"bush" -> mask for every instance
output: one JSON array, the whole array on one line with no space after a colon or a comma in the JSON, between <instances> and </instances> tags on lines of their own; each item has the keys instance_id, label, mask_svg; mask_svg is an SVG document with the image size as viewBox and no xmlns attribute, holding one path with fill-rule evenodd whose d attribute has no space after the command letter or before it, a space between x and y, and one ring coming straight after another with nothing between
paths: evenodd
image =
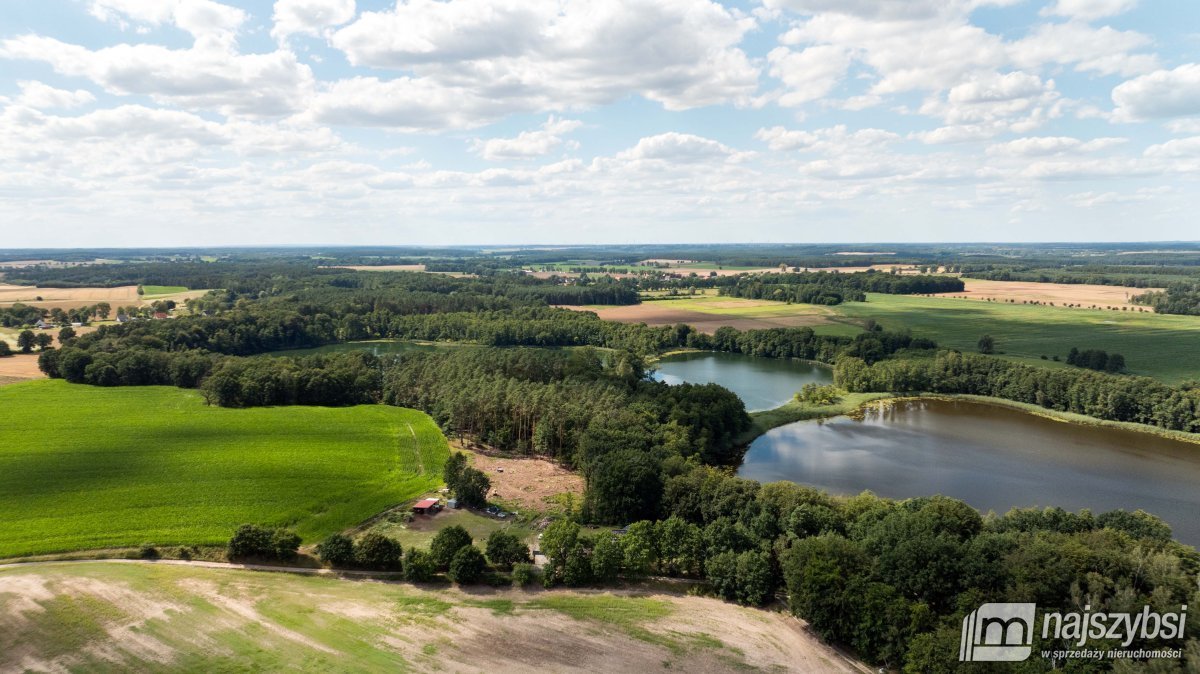
<instances>
[{"instance_id":1,"label":"bush","mask_svg":"<svg viewBox=\"0 0 1200 674\"><path fill-rule=\"evenodd\" d=\"M457 525L443 528L436 534L431 543L430 552L437 569L447 569L458 551L465 546L470 546L473 541L470 535L463 527Z\"/></svg>"},{"instance_id":2,"label":"bush","mask_svg":"<svg viewBox=\"0 0 1200 674\"><path fill-rule=\"evenodd\" d=\"M506 531L496 530L488 538L486 548L486 555L489 561L497 567L507 569L520 562L527 562L531 560L528 548L517 536Z\"/></svg>"},{"instance_id":3,"label":"bush","mask_svg":"<svg viewBox=\"0 0 1200 674\"><path fill-rule=\"evenodd\" d=\"M253 557L274 557L275 548L272 543L273 531L267 528L252 524L243 524L234 533L227 545L227 554L230 559Z\"/></svg>"},{"instance_id":4,"label":"bush","mask_svg":"<svg viewBox=\"0 0 1200 674\"><path fill-rule=\"evenodd\" d=\"M405 555L403 563L404 579L411 582L431 582L436 574L436 565L431 555L427 551L410 548Z\"/></svg>"},{"instance_id":5,"label":"bush","mask_svg":"<svg viewBox=\"0 0 1200 674\"><path fill-rule=\"evenodd\" d=\"M342 534L336 533L331 535L318 545L316 549L318 556L323 562L332 566L348 566L354 564L355 558L352 539Z\"/></svg>"},{"instance_id":6,"label":"bush","mask_svg":"<svg viewBox=\"0 0 1200 674\"><path fill-rule=\"evenodd\" d=\"M280 528L273 531L271 537L271 553L276 559L283 560L290 560L295 558L301 542L300 537L292 531Z\"/></svg>"},{"instance_id":7,"label":"bush","mask_svg":"<svg viewBox=\"0 0 1200 674\"><path fill-rule=\"evenodd\" d=\"M140 546L138 553L138 558L148 560L154 560L160 557L159 551L152 544L145 543Z\"/></svg>"},{"instance_id":8,"label":"bush","mask_svg":"<svg viewBox=\"0 0 1200 674\"><path fill-rule=\"evenodd\" d=\"M512 573L512 581L514 586L523 587L531 584L536 578L537 574L536 567L528 563L518 563L513 566Z\"/></svg>"},{"instance_id":9,"label":"bush","mask_svg":"<svg viewBox=\"0 0 1200 674\"><path fill-rule=\"evenodd\" d=\"M487 565L483 553L473 545L467 545L460 548L454 555L449 567L447 575L449 579L458 584L468 584L476 582L482 575Z\"/></svg>"},{"instance_id":10,"label":"bush","mask_svg":"<svg viewBox=\"0 0 1200 674\"><path fill-rule=\"evenodd\" d=\"M367 533L354 544L354 559L359 566L367 569L389 571L400 569L402 550L401 545L396 541L379 533Z\"/></svg>"}]
</instances>

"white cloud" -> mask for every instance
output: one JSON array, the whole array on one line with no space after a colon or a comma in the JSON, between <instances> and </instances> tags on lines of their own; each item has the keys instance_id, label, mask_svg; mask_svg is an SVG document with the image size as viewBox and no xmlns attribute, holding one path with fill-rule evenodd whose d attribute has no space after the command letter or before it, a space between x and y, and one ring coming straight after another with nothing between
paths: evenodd
<instances>
[{"instance_id":1,"label":"white cloud","mask_svg":"<svg viewBox=\"0 0 1200 674\"><path fill-rule=\"evenodd\" d=\"M1022 138L1004 143L992 145L987 150L987 154L992 155L1025 157L1055 155L1073 152L1095 152L1111 148L1126 143L1129 139L1111 137L1094 139L1087 141L1072 137L1056 137L1045 136Z\"/></svg>"},{"instance_id":2,"label":"white cloud","mask_svg":"<svg viewBox=\"0 0 1200 674\"><path fill-rule=\"evenodd\" d=\"M442 98L467 98L470 111L455 115L456 126L473 126L513 111L563 110L611 103L634 93L676 110L725 102L748 103L757 89L758 70L738 46L745 34L755 26L755 21L707 0L461 0L451 3L411 0L384 12L364 12L356 21L336 32L330 40L354 65L404 71L409 82L391 86L423 91L435 100L429 114L435 114ZM419 99L397 107L395 126L410 128L407 116L427 117L418 111ZM387 105L374 104L362 114L380 125L388 123ZM348 103L344 105L346 116L355 116Z\"/></svg>"},{"instance_id":3,"label":"white cloud","mask_svg":"<svg viewBox=\"0 0 1200 674\"><path fill-rule=\"evenodd\" d=\"M1200 115L1200 64L1189 63L1170 70L1159 70L1122 83L1112 90L1112 99L1116 106L1114 114L1117 119L1123 121Z\"/></svg>"},{"instance_id":4,"label":"white cloud","mask_svg":"<svg viewBox=\"0 0 1200 674\"><path fill-rule=\"evenodd\" d=\"M1193 157L1200 157L1200 135L1186 138L1174 139L1161 144L1153 145L1147 148L1144 153L1148 157L1172 158Z\"/></svg>"},{"instance_id":5,"label":"white cloud","mask_svg":"<svg viewBox=\"0 0 1200 674\"><path fill-rule=\"evenodd\" d=\"M545 155L563 145L562 136L582 126L582 122L575 120L556 119L552 115L539 130L521 132L516 138L496 138L474 141L472 148L484 158L490 160L519 159L528 159Z\"/></svg>"},{"instance_id":6,"label":"white cloud","mask_svg":"<svg viewBox=\"0 0 1200 674\"><path fill-rule=\"evenodd\" d=\"M196 37L228 42L247 19L246 12L238 8L208 0L91 0L89 9L92 15L101 20L115 22L123 28L129 28L129 22L156 27L165 24L172 24Z\"/></svg>"},{"instance_id":7,"label":"white cloud","mask_svg":"<svg viewBox=\"0 0 1200 674\"><path fill-rule=\"evenodd\" d=\"M296 34L320 35L327 29L347 23L355 16L355 0L276 0L273 13L274 24L271 30L272 37L283 42L288 36Z\"/></svg>"},{"instance_id":8,"label":"white cloud","mask_svg":"<svg viewBox=\"0 0 1200 674\"><path fill-rule=\"evenodd\" d=\"M46 62L61 75L85 77L112 93L122 95L147 95L159 102L189 107L217 109L225 114L269 116L287 114L299 109L313 87L313 73L288 50L262 54L239 54L228 51L225 47L209 45L177 50L151 44L119 45L94 51L47 37L27 35L0 41L0 57Z\"/></svg>"},{"instance_id":9,"label":"white cloud","mask_svg":"<svg viewBox=\"0 0 1200 674\"><path fill-rule=\"evenodd\" d=\"M766 143L772 151L788 151L801 150L822 152L832 154L841 154L865 150L880 150L889 145L900 140L900 136L892 132L875 128L867 128L850 132L844 124L813 131L789 130L781 126L759 129L753 137Z\"/></svg>"},{"instance_id":10,"label":"white cloud","mask_svg":"<svg viewBox=\"0 0 1200 674\"><path fill-rule=\"evenodd\" d=\"M1092 20L1124 13L1133 9L1138 4L1138 0L1056 0L1053 4L1042 9L1040 14L1044 16L1060 16L1085 20Z\"/></svg>"},{"instance_id":11,"label":"white cloud","mask_svg":"<svg viewBox=\"0 0 1200 674\"><path fill-rule=\"evenodd\" d=\"M780 105L791 107L826 97L844 76L850 64L849 54L841 47L823 45L809 47L799 52L783 47L774 48L768 55L770 75L782 81L786 88L777 101Z\"/></svg>"},{"instance_id":12,"label":"white cloud","mask_svg":"<svg viewBox=\"0 0 1200 674\"><path fill-rule=\"evenodd\" d=\"M737 157L739 153L720 142L694 135L674 132L666 133L640 139L634 147L618 153L617 158L627 160L651 160L682 164L707 161L715 159L723 160Z\"/></svg>"},{"instance_id":13,"label":"white cloud","mask_svg":"<svg viewBox=\"0 0 1200 674\"><path fill-rule=\"evenodd\" d=\"M96 98L90 92L80 89L73 91L58 89L37 81L22 81L18 83L21 89L21 93L16 100L17 104L40 110L59 108L73 108L93 102Z\"/></svg>"},{"instance_id":14,"label":"white cloud","mask_svg":"<svg viewBox=\"0 0 1200 674\"><path fill-rule=\"evenodd\" d=\"M1076 70L1104 75L1118 74L1128 76L1147 72L1157 67L1158 59L1152 54L1132 53L1151 44L1149 36L1133 31L1119 31L1107 26L1096 28L1076 22L1044 24L1033 29L1029 35L1008 45L1009 52L1012 62L1023 68L1037 68L1047 64L1074 64Z\"/></svg>"}]
</instances>

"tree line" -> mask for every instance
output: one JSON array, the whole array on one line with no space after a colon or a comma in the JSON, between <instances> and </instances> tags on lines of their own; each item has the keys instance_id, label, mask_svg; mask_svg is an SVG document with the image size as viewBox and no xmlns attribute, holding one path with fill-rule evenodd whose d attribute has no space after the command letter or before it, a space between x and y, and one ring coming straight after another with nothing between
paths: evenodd
<instances>
[{"instance_id":1,"label":"tree line","mask_svg":"<svg viewBox=\"0 0 1200 674\"><path fill-rule=\"evenodd\" d=\"M1148 377L1122 376L1079 369L1047 369L974 354L944 351L931 358L895 358L869 364L858 357L845 357L837 361L834 374L835 384L850 392L918 392L975 394L1032 404L1048 409L1084 415L1100 419L1146 424L1169 430L1200 432L1200 391L1173 388Z\"/></svg>"}]
</instances>

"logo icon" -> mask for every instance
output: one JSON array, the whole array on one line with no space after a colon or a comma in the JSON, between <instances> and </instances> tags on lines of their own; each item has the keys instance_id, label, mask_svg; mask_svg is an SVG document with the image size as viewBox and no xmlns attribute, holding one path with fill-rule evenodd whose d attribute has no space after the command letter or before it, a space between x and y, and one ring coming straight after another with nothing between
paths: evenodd
<instances>
[{"instance_id":1,"label":"logo icon","mask_svg":"<svg viewBox=\"0 0 1200 674\"><path fill-rule=\"evenodd\" d=\"M1036 603L985 603L964 618L960 643L960 662L1014 662L1026 660L1031 655Z\"/></svg>"}]
</instances>

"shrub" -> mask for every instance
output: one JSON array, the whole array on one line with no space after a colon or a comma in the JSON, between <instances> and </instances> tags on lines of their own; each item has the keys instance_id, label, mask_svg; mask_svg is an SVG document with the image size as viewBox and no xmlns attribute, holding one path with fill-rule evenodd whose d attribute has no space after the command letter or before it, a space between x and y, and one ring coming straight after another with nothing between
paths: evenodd
<instances>
[{"instance_id":1,"label":"shrub","mask_svg":"<svg viewBox=\"0 0 1200 674\"><path fill-rule=\"evenodd\" d=\"M300 537L292 531L280 528L273 531L271 537L271 553L276 559L285 560L290 560L295 558L301 542Z\"/></svg>"},{"instance_id":2,"label":"shrub","mask_svg":"<svg viewBox=\"0 0 1200 674\"><path fill-rule=\"evenodd\" d=\"M518 563L513 566L512 573L513 586L523 587L532 583L537 577L536 567L528 563Z\"/></svg>"},{"instance_id":3,"label":"shrub","mask_svg":"<svg viewBox=\"0 0 1200 674\"><path fill-rule=\"evenodd\" d=\"M460 548L454 555L449 567L447 575L454 582L460 584L469 584L478 581L486 568L486 561L482 552L473 545L467 545Z\"/></svg>"},{"instance_id":4,"label":"shrub","mask_svg":"<svg viewBox=\"0 0 1200 674\"><path fill-rule=\"evenodd\" d=\"M138 557L141 559L151 560L158 559L160 555L159 551L152 544L145 543L140 546L138 553Z\"/></svg>"},{"instance_id":5,"label":"shrub","mask_svg":"<svg viewBox=\"0 0 1200 674\"><path fill-rule=\"evenodd\" d=\"M251 557L274 557L274 551L272 543L272 531L264 527L252 524L243 524L235 532L228 543L227 548L228 558L233 559Z\"/></svg>"},{"instance_id":6,"label":"shrub","mask_svg":"<svg viewBox=\"0 0 1200 674\"><path fill-rule=\"evenodd\" d=\"M342 534L336 533L331 535L318 545L316 549L318 556L323 562L332 566L348 566L354 563L355 559L353 540Z\"/></svg>"},{"instance_id":7,"label":"shrub","mask_svg":"<svg viewBox=\"0 0 1200 674\"><path fill-rule=\"evenodd\" d=\"M404 556L403 569L405 580L412 582L430 582L436 574L436 565L431 555L427 551L410 548Z\"/></svg>"},{"instance_id":8,"label":"shrub","mask_svg":"<svg viewBox=\"0 0 1200 674\"><path fill-rule=\"evenodd\" d=\"M354 559L358 565L368 569L389 571L400 569L402 550L401 545L396 541L379 533L367 533L354 544Z\"/></svg>"},{"instance_id":9,"label":"shrub","mask_svg":"<svg viewBox=\"0 0 1200 674\"><path fill-rule=\"evenodd\" d=\"M510 568L517 563L530 561L528 547L515 535L506 531L496 530L488 537L486 548L486 556L491 563L499 568Z\"/></svg>"},{"instance_id":10,"label":"shrub","mask_svg":"<svg viewBox=\"0 0 1200 674\"><path fill-rule=\"evenodd\" d=\"M436 534L431 543L430 552L438 569L447 569L456 554L461 548L471 545L473 541L470 535L463 527L457 525L443 528Z\"/></svg>"}]
</instances>

